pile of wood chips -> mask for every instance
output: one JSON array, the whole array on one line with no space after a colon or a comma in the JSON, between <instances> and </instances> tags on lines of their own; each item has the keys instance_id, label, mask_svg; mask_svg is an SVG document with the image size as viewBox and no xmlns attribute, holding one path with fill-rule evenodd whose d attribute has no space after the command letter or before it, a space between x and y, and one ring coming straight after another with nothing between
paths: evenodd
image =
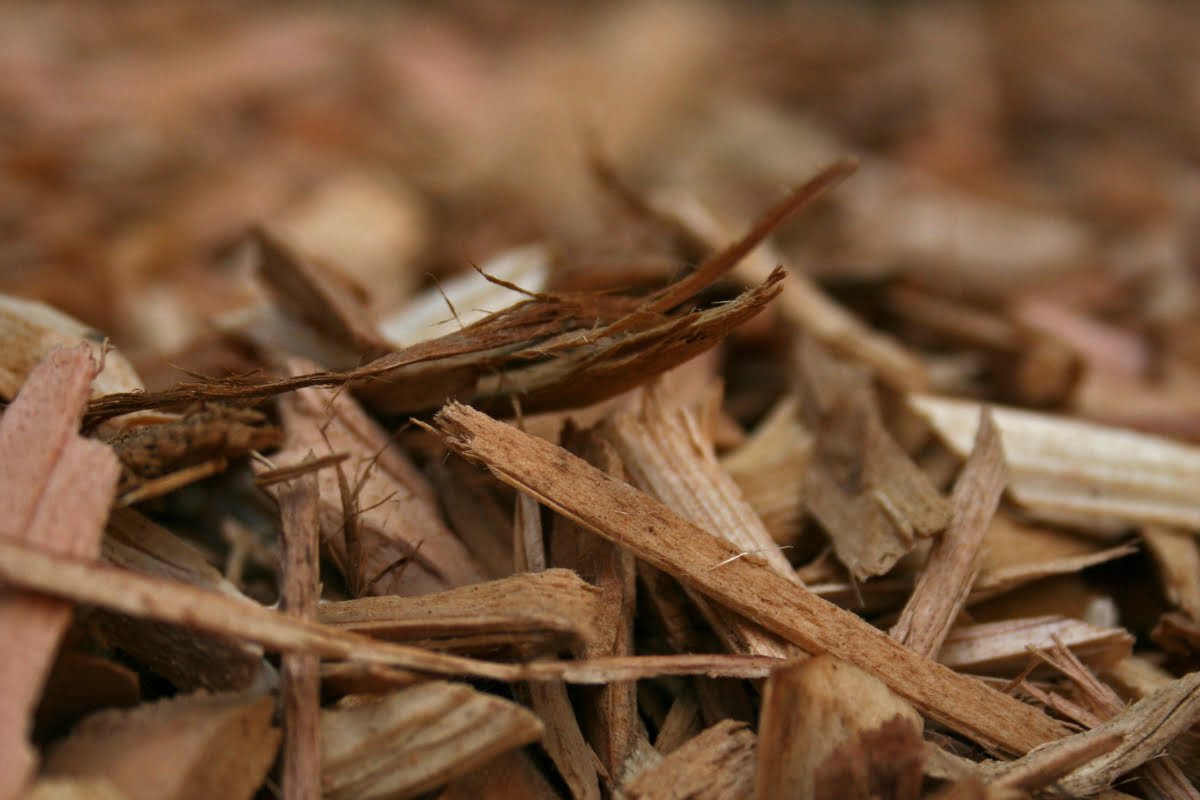
<instances>
[{"instance_id":1,"label":"pile of wood chips","mask_svg":"<svg viewBox=\"0 0 1200 800\"><path fill-rule=\"evenodd\" d=\"M1200 798L1200 296L1195 216L1200 200L1195 136L1200 10L1105 1L1054 4L812 5L790 10L641 2L535 10L519 5L216 7L197 2L98 9L72 4L0 10L0 92L20 123L1 128L0 221L13 229L0 250L0 764L0 800L244 798L921 798L998 800L1031 796ZM612 111L590 125L540 120L565 97L591 96ZM745 47L763 56L710 81L710 65Z\"/></svg>"}]
</instances>

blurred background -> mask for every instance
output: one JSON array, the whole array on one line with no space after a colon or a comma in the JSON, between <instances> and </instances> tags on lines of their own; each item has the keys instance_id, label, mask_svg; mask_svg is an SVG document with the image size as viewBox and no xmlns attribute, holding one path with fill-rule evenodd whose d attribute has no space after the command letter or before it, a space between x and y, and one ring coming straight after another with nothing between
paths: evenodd
<instances>
[{"instance_id":1,"label":"blurred background","mask_svg":"<svg viewBox=\"0 0 1200 800\"><path fill-rule=\"evenodd\" d=\"M168 3L11 2L0 7L0 291L46 300L105 332L141 365L171 356L203 334L216 316L253 300L243 245L249 225L266 222L366 287L381 313L398 306L423 285L510 247L546 241L561 269L628 280L663 269L654 255L665 252L594 179L589 163L600 157L640 192L698 201L737 228L819 167L844 153L859 156L862 170L827 201L778 233L775 252L786 267L807 272L866 317L934 353L945 348L946 309L1078 337L1073 352L1101 351L1095 363L1156 395L1136 410L1141 427L1161 402L1181 435L1194 438L1200 338L1196 312L1200 196L1200 4L1106 0L892 3L521 3L504 0L418 4L218 3L178 0ZM1068 402L1090 416L1120 420L1123 410L1077 391Z\"/></svg>"}]
</instances>

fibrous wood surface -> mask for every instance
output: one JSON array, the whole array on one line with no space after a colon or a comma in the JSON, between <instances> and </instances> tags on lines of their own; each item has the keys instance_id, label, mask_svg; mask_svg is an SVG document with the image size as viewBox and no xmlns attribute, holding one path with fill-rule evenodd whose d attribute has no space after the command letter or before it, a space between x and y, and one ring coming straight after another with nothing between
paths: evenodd
<instances>
[{"instance_id":1,"label":"fibrous wood surface","mask_svg":"<svg viewBox=\"0 0 1200 800\"><path fill-rule=\"evenodd\" d=\"M1200 798L1200 238L1196 237L1200 7L1126 2L696 4L675 0L566 4L465 0L447 4L0 4L0 798L277 797L608 798Z\"/></svg>"}]
</instances>

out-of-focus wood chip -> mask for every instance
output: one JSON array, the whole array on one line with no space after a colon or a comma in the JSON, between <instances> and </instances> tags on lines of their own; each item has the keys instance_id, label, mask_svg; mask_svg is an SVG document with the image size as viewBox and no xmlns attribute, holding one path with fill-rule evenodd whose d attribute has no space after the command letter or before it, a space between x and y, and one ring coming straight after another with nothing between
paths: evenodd
<instances>
[{"instance_id":1,"label":"out-of-focus wood chip","mask_svg":"<svg viewBox=\"0 0 1200 800\"><path fill-rule=\"evenodd\" d=\"M629 800L735 800L754 797L755 753L755 734L742 723L727 720L717 723L675 750L656 764L641 771L622 787L622 795Z\"/></svg>"},{"instance_id":2,"label":"out-of-focus wood chip","mask_svg":"<svg viewBox=\"0 0 1200 800\"><path fill-rule=\"evenodd\" d=\"M321 712L321 735L323 766L322 791L324 797L361 799L414 797L468 773L498 755L539 739L543 726L531 712L514 703L475 690L465 684L433 681L398 691L381 698L364 697L358 704L344 701L340 707Z\"/></svg>"},{"instance_id":3,"label":"out-of-focus wood chip","mask_svg":"<svg viewBox=\"0 0 1200 800\"><path fill-rule=\"evenodd\" d=\"M879 796L905 800L914 800L920 795L924 749L922 720L910 704L894 695L877 677L835 657L824 655L778 669L768 680L759 728L756 797L762 800Z\"/></svg>"},{"instance_id":4,"label":"out-of-focus wood chip","mask_svg":"<svg viewBox=\"0 0 1200 800\"><path fill-rule=\"evenodd\" d=\"M38 363L0 419L0 542L18 542L45 552L93 560L99 553L104 522L111 504L119 467L112 450L97 441L80 438L76 432L98 366L89 348L82 346L53 350ZM4 642L6 657L0 660L0 686L5 687L0 700L0 800L14 798L34 767L35 757L27 742L32 715L71 612L70 604L25 594L7 587L0 589L0 641Z\"/></svg>"},{"instance_id":5,"label":"out-of-focus wood chip","mask_svg":"<svg viewBox=\"0 0 1200 800\"><path fill-rule=\"evenodd\" d=\"M271 724L274 703L271 698L231 694L208 695L201 692L143 705L127 711L105 711L88 718L67 737L52 748L46 762L47 775L105 777L131 800L185 800L220 797L233 799L254 797L274 759L281 735Z\"/></svg>"},{"instance_id":6,"label":"out-of-focus wood chip","mask_svg":"<svg viewBox=\"0 0 1200 800\"><path fill-rule=\"evenodd\" d=\"M1011 496L1032 514L1053 516L1067 514L1110 522L1115 518L1129 523L1158 524L1193 529L1200 528L1200 508L1195 501L1195 486L1200 484L1200 448L1146 434L1011 408L991 407L1009 466ZM949 446L963 458L968 454L977 426L979 405L973 402L918 394L909 398L911 407L926 418Z\"/></svg>"}]
</instances>

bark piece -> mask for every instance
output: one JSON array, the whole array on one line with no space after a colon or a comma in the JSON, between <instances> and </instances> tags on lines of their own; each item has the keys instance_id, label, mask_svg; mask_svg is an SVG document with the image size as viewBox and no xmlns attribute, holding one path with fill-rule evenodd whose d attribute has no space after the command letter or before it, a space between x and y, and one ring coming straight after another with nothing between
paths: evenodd
<instances>
[{"instance_id":1,"label":"bark piece","mask_svg":"<svg viewBox=\"0 0 1200 800\"><path fill-rule=\"evenodd\" d=\"M485 575L460 540L447 528L440 515L432 488L404 453L350 396L310 387L279 399L285 437L284 449L271 458L279 467L301 463L308 453L349 453L349 460L319 473L321 538L355 594L418 595L452 588L480 581ZM303 362L291 361L291 372L305 370Z\"/></svg>"},{"instance_id":2,"label":"bark piece","mask_svg":"<svg viewBox=\"0 0 1200 800\"><path fill-rule=\"evenodd\" d=\"M321 738L324 769L322 788L324 797L361 799L414 797L475 769L500 754L538 739L542 733L541 723L527 710L511 702L475 690L464 684L433 681L395 692L383 698L369 698L356 705L321 712Z\"/></svg>"},{"instance_id":3,"label":"bark piece","mask_svg":"<svg viewBox=\"0 0 1200 800\"><path fill-rule=\"evenodd\" d=\"M761 800L793 798L876 797L900 800L919 797L924 753L921 719L911 705L895 696L878 678L833 656L824 655L778 669L767 682L758 739L758 767L755 797Z\"/></svg>"},{"instance_id":4,"label":"bark piece","mask_svg":"<svg viewBox=\"0 0 1200 800\"><path fill-rule=\"evenodd\" d=\"M212 460L238 458L250 452L275 446L280 442L280 432L257 410L215 405L191 411L178 418L156 424L129 426L106 439L124 467L120 490L123 494L133 491L148 482ZM138 499L149 499L143 492Z\"/></svg>"},{"instance_id":5,"label":"bark piece","mask_svg":"<svg viewBox=\"0 0 1200 800\"><path fill-rule=\"evenodd\" d=\"M869 375L863 370L835 360L810 340L800 342L797 356L805 413L809 426L816 432L806 490L808 508L830 537L838 557L857 581L888 572L902 556L910 552L918 538L926 538L944 529L951 519L951 508L885 429Z\"/></svg>"},{"instance_id":6,"label":"bark piece","mask_svg":"<svg viewBox=\"0 0 1200 800\"><path fill-rule=\"evenodd\" d=\"M1103 628L1078 620L1061 617L1047 616L1033 618L1015 619L957 627L950 631L936 657L940 662L956 670L992 676L1016 676L1029 666L1031 659L1030 648L1047 648L1060 641L1093 669L1102 670L1114 665L1130 655L1135 640L1124 628Z\"/></svg>"},{"instance_id":7,"label":"bark piece","mask_svg":"<svg viewBox=\"0 0 1200 800\"><path fill-rule=\"evenodd\" d=\"M105 711L88 718L67 738L54 747L47 758L46 772L54 776L105 777L131 800L178 800L220 797L234 799L252 797L261 784L275 756L281 738L278 730L271 727L272 698L230 694L210 695L199 693L146 704L127 711Z\"/></svg>"},{"instance_id":8,"label":"bark piece","mask_svg":"<svg viewBox=\"0 0 1200 800\"><path fill-rule=\"evenodd\" d=\"M1200 528L1200 509L1195 502L1194 487L1200 483L1200 448L1162 438L1080 421L1009 408L991 408L1009 465L1011 497L1032 513L1053 518L1069 515L1111 524L1113 518L1133 523L1169 525L1190 529ZM979 407L976 403L926 395L910 396L909 405L926 419L955 452L965 457L976 430Z\"/></svg>"},{"instance_id":9,"label":"bark piece","mask_svg":"<svg viewBox=\"0 0 1200 800\"><path fill-rule=\"evenodd\" d=\"M753 797L755 761L755 734L742 723L726 720L712 726L677 749L656 764L641 771L622 788L622 795L629 800L734 800Z\"/></svg>"},{"instance_id":10,"label":"bark piece","mask_svg":"<svg viewBox=\"0 0 1200 800\"><path fill-rule=\"evenodd\" d=\"M983 541L1006 484L1004 457L997 430L986 410L981 412L981 419L973 451L956 483L952 496L953 516L949 526L935 541L911 595L890 635L921 654L932 657L937 655L956 618L965 605L981 566Z\"/></svg>"},{"instance_id":11,"label":"bark piece","mask_svg":"<svg viewBox=\"0 0 1200 800\"><path fill-rule=\"evenodd\" d=\"M218 636L169 624L96 610L91 617L110 641L182 690L241 691L269 681L274 671L264 661L261 647L225 636ZM191 544L131 509L114 509L110 515L102 548L102 559L110 564L146 575L177 581L250 602L236 587L207 562L203 554Z\"/></svg>"},{"instance_id":12,"label":"bark piece","mask_svg":"<svg viewBox=\"0 0 1200 800\"><path fill-rule=\"evenodd\" d=\"M17 542L48 552L88 559L98 556L104 521L111 504L119 466L109 447L77 436L80 419L97 367L87 346L52 350L33 371L0 420L0 542ZM6 657L0 660L0 684L4 689L0 710L0 800L14 798L34 766L34 755L26 741L32 716L61 637L71 617L71 605L41 597L30 596L6 587L0 589L0 641L5 642Z\"/></svg>"},{"instance_id":13,"label":"bark piece","mask_svg":"<svg viewBox=\"0 0 1200 800\"><path fill-rule=\"evenodd\" d=\"M602 612L600 593L570 570L554 569L535 574L518 574L504 579L479 583L446 592L411 598L388 596L322 603L317 612L322 623L388 640L409 643L429 648L469 652L536 643L541 651L566 646L579 652L587 652L588 645L602 640L596 619Z\"/></svg>"},{"instance_id":14,"label":"bark piece","mask_svg":"<svg viewBox=\"0 0 1200 800\"><path fill-rule=\"evenodd\" d=\"M649 310L641 300L598 293L575 295L540 295L491 315L463 330L386 355L364 366L343 372L316 372L287 378L259 380L235 379L182 384L163 392L114 394L91 403L86 420L96 425L115 416L181 403L209 400L261 399L309 387L351 385L362 399L379 413L400 414L436 408L449 397L461 397L509 411L513 395L521 397L525 412L532 413L593 404L630 390L714 347L726 334L758 314L778 294L784 273L779 269L765 282L729 302L694 313L678 313L668 316Z\"/></svg>"},{"instance_id":15,"label":"bark piece","mask_svg":"<svg viewBox=\"0 0 1200 800\"><path fill-rule=\"evenodd\" d=\"M284 742L282 773L282 789L284 800L319 800L321 771L320 752L320 659L316 654L292 653L283 655L280 692L283 710ZM319 492L316 473L310 472L278 489L282 528L280 554L280 611L300 619L315 620L319 590Z\"/></svg>"},{"instance_id":16,"label":"bark piece","mask_svg":"<svg viewBox=\"0 0 1200 800\"><path fill-rule=\"evenodd\" d=\"M653 499L609 477L557 447L527 435L460 404L450 404L434 420L446 443L468 458L486 464L500 480L534 496L554 510L627 549L650 564L669 573L682 582L813 653L828 652L879 676L893 691L911 702L921 711L963 735L990 746L1019 753L1064 734L1064 728L1035 709L913 653L857 617L826 602L767 568L764 562L751 556L729 560L739 554L733 547L687 522Z\"/></svg>"}]
</instances>

